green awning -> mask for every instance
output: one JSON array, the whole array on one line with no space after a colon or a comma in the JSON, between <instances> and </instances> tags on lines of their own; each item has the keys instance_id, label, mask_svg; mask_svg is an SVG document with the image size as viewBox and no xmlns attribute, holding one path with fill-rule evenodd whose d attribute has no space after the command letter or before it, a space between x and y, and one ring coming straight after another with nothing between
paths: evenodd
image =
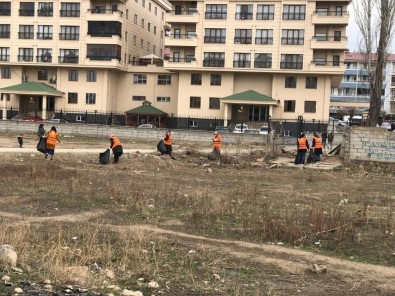
<instances>
[{"instance_id":1,"label":"green awning","mask_svg":"<svg viewBox=\"0 0 395 296\"><path fill-rule=\"evenodd\" d=\"M64 94L65 93L59 91L53 87L42 82L26 82L28 83L24 83L7 87L3 88L0 89L1 94L2 93L19 94L26 95L38 95L59 96L63 96Z\"/></svg>"},{"instance_id":2,"label":"green awning","mask_svg":"<svg viewBox=\"0 0 395 296\"><path fill-rule=\"evenodd\" d=\"M252 90L248 90L240 93L235 94L225 97L221 98L221 101L225 103L247 103L249 102L253 104L254 103L258 103L263 104L261 103L272 104L277 104L277 101L270 97L257 92Z\"/></svg>"},{"instance_id":3,"label":"green awning","mask_svg":"<svg viewBox=\"0 0 395 296\"><path fill-rule=\"evenodd\" d=\"M129 110L124 113L129 114L136 114L153 115L166 115L167 113L150 105L143 105L136 108Z\"/></svg>"}]
</instances>

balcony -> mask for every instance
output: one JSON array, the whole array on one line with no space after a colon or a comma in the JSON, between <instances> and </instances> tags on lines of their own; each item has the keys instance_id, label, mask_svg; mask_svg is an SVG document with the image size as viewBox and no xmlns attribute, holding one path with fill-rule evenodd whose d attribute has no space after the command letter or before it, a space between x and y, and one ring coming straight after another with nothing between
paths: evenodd
<instances>
[{"instance_id":1,"label":"balcony","mask_svg":"<svg viewBox=\"0 0 395 296\"><path fill-rule=\"evenodd\" d=\"M345 12L333 11L325 11L327 12L319 11L315 11L313 14L312 19L312 23L316 25L321 24L343 25L345 26L347 25L349 20L349 16L348 12L344 11Z\"/></svg>"},{"instance_id":2,"label":"balcony","mask_svg":"<svg viewBox=\"0 0 395 296\"><path fill-rule=\"evenodd\" d=\"M164 64L164 68L174 68L181 69L194 68L197 66L195 57L177 58L173 58L165 57Z\"/></svg>"},{"instance_id":3,"label":"balcony","mask_svg":"<svg viewBox=\"0 0 395 296\"><path fill-rule=\"evenodd\" d=\"M226 20L227 18L227 12L205 12L205 19L207 20L211 20L211 19L215 20L219 19Z\"/></svg>"},{"instance_id":4,"label":"balcony","mask_svg":"<svg viewBox=\"0 0 395 296\"><path fill-rule=\"evenodd\" d=\"M109 61L116 60L121 61L121 57L113 55L87 55L87 57L86 58L92 61Z\"/></svg>"},{"instance_id":5,"label":"balcony","mask_svg":"<svg viewBox=\"0 0 395 296\"><path fill-rule=\"evenodd\" d=\"M281 44L284 45L303 45L304 43L304 38L296 38L282 37L281 40Z\"/></svg>"},{"instance_id":6,"label":"balcony","mask_svg":"<svg viewBox=\"0 0 395 296\"><path fill-rule=\"evenodd\" d=\"M10 61L10 55L0 55L0 61Z\"/></svg>"},{"instance_id":7,"label":"balcony","mask_svg":"<svg viewBox=\"0 0 395 296\"><path fill-rule=\"evenodd\" d=\"M21 62L33 62L33 55L18 55L18 61Z\"/></svg>"},{"instance_id":8,"label":"balcony","mask_svg":"<svg viewBox=\"0 0 395 296\"><path fill-rule=\"evenodd\" d=\"M51 33L37 33L37 39L48 40L52 40L53 38L53 34Z\"/></svg>"},{"instance_id":9,"label":"balcony","mask_svg":"<svg viewBox=\"0 0 395 296\"><path fill-rule=\"evenodd\" d=\"M342 37L338 36L313 36L313 37L311 41L311 48L314 49L330 49L341 50L345 50L348 48L347 37L343 36Z\"/></svg>"},{"instance_id":10,"label":"balcony","mask_svg":"<svg viewBox=\"0 0 395 296\"><path fill-rule=\"evenodd\" d=\"M171 13L167 13L166 18L166 22L171 23L198 23L198 16L199 18L198 11L195 9L190 9L188 10L173 10L169 12Z\"/></svg>"},{"instance_id":11,"label":"balcony","mask_svg":"<svg viewBox=\"0 0 395 296\"><path fill-rule=\"evenodd\" d=\"M18 32L18 38L21 39L34 39L34 34L33 32L29 33L31 32Z\"/></svg>"},{"instance_id":12,"label":"balcony","mask_svg":"<svg viewBox=\"0 0 395 296\"><path fill-rule=\"evenodd\" d=\"M271 68L272 66L272 62L270 61L255 61L254 64L254 68Z\"/></svg>"},{"instance_id":13,"label":"balcony","mask_svg":"<svg viewBox=\"0 0 395 296\"><path fill-rule=\"evenodd\" d=\"M53 10L51 9L40 9L42 10L37 10L37 15L43 17L53 17Z\"/></svg>"},{"instance_id":14,"label":"balcony","mask_svg":"<svg viewBox=\"0 0 395 296\"><path fill-rule=\"evenodd\" d=\"M204 36L204 43L221 44L225 44L226 42L226 37L224 36Z\"/></svg>"},{"instance_id":15,"label":"balcony","mask_svg":"<svg viewBox=\"0 0 395 296\"><path fill-rule=\"evenodd\" d=\"M59 63L70 63L74 64L78 63L79 59L79 56L74 55L72 56L68 56L64 55L66 56L58 56L58 59Z\"/></svg>"},{"instance_id":16,"label":"balcony","mask_svg":"<svg viewBox=\"0 0 395 296\"><path fill-rule=\"evenodd\" d=\"M0 30L0 38L9 39L10 37L10 32L3 31L2 33Z\"/></svg>"},{"instance_id":17,"label":"balcony","mask_svg":"<svg viewBox=\"0 0 395 296\"><path fill-rule=\"evenodd\" d=\"M36 60L37 62L46 63L52 63L52 55L48 54L48 55L46 54L42 54L44 55L36 56Z\"/></svg>"},{"instance_id":18,"label":"balcony","mask_svg":"<svg viewBox=\"0 0 395 296\"><path fill-rule=\"evenodd\" d=\"M255 44L264 45L272 45L273 43L273 38L271 37L255 37Z\"/></svg>"},{"instance_id":19,"label":"balcony","mask_svg":"<svg viewBox=\"0 0 395 296\"><path fill-rule=\"evenodd\" d=\"M166 36L165 38L165 42L166 46L172 46L183 47L187 46L192 47L196 47L197 45L197 35L195 34L179 34L171 36Z\"/></svg>"},{"instance_id":20,"label":"balcony","mask_svg":"<svg viewBox=\"0 0 395 296\"><path fill-rule=\"evenodd\" d=\"M311 62L309 66L309 70L313 71L324 72L335 72L343 74L346 68L346 65L342 62L336 60L334 61L329 61L322 59L316 59ZM341 80L342 79L340 79L339 84Z\"/></svg>"},{"instance_id":21,"label":"balcony","mask_svg":"<svg viewBox=\"0 0 395 296\"><path fill-rule=\"evenodd\" d=\"M251 62L249 61L233 61L233 68L250 68L251 66Z\"/></svg>"},{"instance_id":22,"label":"balcony","mask_svg":"<svg viewBox=\"0 0 395 296\"><path fill-rule=\"evenodd\" d=\"M88 35L86 38L86 42L89 44L95 44L99 43L105 45L117 45L122 46L122 40L121 36L109 34L91 34L93 35Z\"/></svg>"},{"instance_id":23,"label":"balcony","mask_svg":"<svg viewBox=\"0 0 395 296\"><path fill-rule=\"evenodd\" d=\"M252 44L252 37L234 37L234 44Z\"/></svg>"},{"instance_id":24,"label":"balcony","mask_svg":"<svg viewBox=\"0 0 395 296\"><path fill-rule=\"evenodd\" d=\"M223 59L206 59L208 60L203 60L203 67L224 67L225 64L225 60Z\"/></svg>"},{"instance_id":25,"label":"balcony","mask_svg":"<svg viewBox=\"0 0 395 296\"><path fill-rule=\"evenodd\" d=\"M11 9L0 9L0 16L10 16L11 14Z\"/></svg>"},{"instance_id":26,"label":"balcony","mask_svg":"<svg viewBox=\"0 0 395 296\"><path fill-rule=\"evenodd\" d=\"M251 12L238 12L236 13L235 14L235 19L238 20L253 20L253 13Z\"/></svg>"},{"instance_id":27,"label":"balcony","mask_svg":"<svg viewBox=\"0 0 395 296\"><path fill-rule=\"evenodd\" d=\"M79 36L81 36L77 33L59 33L59 40L79 40Z\"/></svg>"},{"instance_id":28,"label":"balcony","mask_svg":"<svg viewBox=\"0 0 395 296\"><path fill-rule=\"evenodd\" d=\"M19 16L34 16L34 10L30 9L20 9L19 12Z\"/></svg>"},{"instance_id":29,"label":"balcony","mask_svg":"<svg viewBox=\"0 0 395 296\"><path fill-rule=\"evenodd\" d=\"M86 16L87 21L111 21L122 22L123 20L123 12L117 9L110 9L94 8L92 9L88 9L88 13Z\"/></svg>"},{"instance_id":30,"label":"balcony","mask_svg":"<svg viewBox=\"0 0 395 296\"><path fill-rule=\"evenodd\" d=\"M280 69L303 69L303 62L280 62Z\"/></svg>"},{"instance_id":31,"label":"balcony","mask_svg":"<svg viewBox=\"0 0 395 296\"><path fill-rule=\"evenodd\" d=\"M80 17L80 10L60 10L60 16L63 17Z\"/></svg>"}]
</instances>

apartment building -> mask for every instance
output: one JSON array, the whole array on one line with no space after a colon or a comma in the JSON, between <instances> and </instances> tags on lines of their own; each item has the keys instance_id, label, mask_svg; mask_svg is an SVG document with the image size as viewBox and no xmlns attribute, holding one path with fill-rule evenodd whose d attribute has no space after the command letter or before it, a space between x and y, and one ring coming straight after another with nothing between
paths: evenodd
<instances>
[{"instance_id":1,"label":"apartment building","mask_svg":"<svg viewBox=\"0 0 395 296\"><path fill-rule=\"evenodd\" d=\"M352 113L360 114L369 108L370 103L368 63L368 59L366 55L360 53L346 52L345 57L346 70L342 80L338 87L332 88L331 95L330 108L332 115L348 115ZM395 114L395 54L388 54L387 63L383 75L382 104L382 112L386 114ZM377 57L374 53L371 58L371 61L373 68Z\"/></svg>"}]
</instances>

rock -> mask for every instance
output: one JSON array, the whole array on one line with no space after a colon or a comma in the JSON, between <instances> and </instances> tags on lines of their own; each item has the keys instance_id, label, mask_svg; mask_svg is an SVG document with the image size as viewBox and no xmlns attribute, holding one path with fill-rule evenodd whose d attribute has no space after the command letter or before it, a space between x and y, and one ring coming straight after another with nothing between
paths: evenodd
<instances>
[{"instance_id":1,"label":"rock","mask_svg":"<svg viewBox=\"0 0 395 296\"><path fill-rule=\"evenodd\" d=\"M104 273L106 277L110 279L114 279L115 277L115 275L114 271L111 270L106 268L106 269L103 270Z\"/></svg>"},{"instance_id":2,"label":"rock","mask_svg":"<svg viewBox=\"0 0 395 296\"><path fill-rule=\"evenodd\" d=\"M312 272L318 274L326 273L327 271L327 267L325 265L313 264L313 267L311 269Z\"/></svg>"},{"instance_id":3,"label":"rock","mask_svg":"<svg viewBox=\"0 0 395 296\"><path fill-rule=\"evenodd\" d=\"M151 288L159 288L159 284L158 283L154 281L150 281L148 284L148 287Z\"/></svg>"},{"instance_id":4,"label":"rock","mask_svg":"<svg viewBox=\"0 0 395 296\"><path fill-rule=\"evenodd\" d=\"M46 278L43 282L43 284L47 285L51 285L52 284L51 280L47 279Z\"/></svg>"},{"instance_id":5,"label":"rock","mask_svg":"<svg viewBox=\"0 0 395 296\"><path fill-rule=\"evenodd\" d=\"M22 289L18 287L19 288L15 288L14 291L14 292L18 294L22 294L23 292L23 290Z\"/></svg>"},{"instance_id":6,"label":"rock","mask_svg":"<svg viewBox=\"0 0 395 296\"><path fill-rule=\"evenodd\" d=\"M254 162L252 162L251 165L251 167L261 167L264 165L262 163Z\"/></svg>"},{"instance_id":7,"label":"rock","mask_svg":"<svg viewBox=\"0 0 395 296\"><path fill-rule=\"evenodd\" d=\"M17 263L17 254L12 246L5 244L0 246L0 267L8 267L15 268Z\"/></svg>"},{"instance_id":8,"label":"rock","mask_svg":"<svg viewBox=\"0 0 395 296\"><path fill-rule=\"evenodd\" d=\"M11 280L12 279L8 276L6 275L2 277L1 280L7 282Z\"/></svg>"},{"instance_id":9,"label":"rock","mask_svg":"<svg viewBox=\"0 0 395 296\"><path fill-rule=\"evenodd\" d=\"M122 292L122 296L143 296L143 293L139 291L133 291L125 289Z\"/></svg>"},{"instance_id":10,"label":"rock","mask_svg":"<svg viewBox=\"0 0 395 296\"><path fill-rule=\"evenodd\" d=\"M52 285L48 284L47 283L44 287L45 290L52 291L53 287Z\"/></svg>"},{"instance_id":11,"label":"rock","mask_svg":"<svg viewBox=\"0 0 395 296\"><path fill-rule=\"evenodd\" d=\"M269 168L271 169L279 167L278 166L278 164L272 164Z\"/></svg>"},{"instance_id":12,"label":"rock","mask_svg":"<svg viewBox=\"0 0 395 296\"><path fill-rule=\"evenodd\" d=\"M220 276L217 274L213 274L213 276L216 280L220 280Z\"/></svg>"},{"instance_id":13,"label":"rock","mask_svg":"<svg viewBox=\"0 0 395 296\"><path fill-rule=\"evenodd\" d=\"M259 158L255 161L258 162L264 162L264 158Z\"/></svg>"},{"instance_id":14,"label":"rock","mask_svg":"<svg viewBox=\"0 0 395 296\"><path fill-rule=\"evenodd\" d=\"M206 172L211 174L212 173L212 169L210 168L209 168L206 170L208 171Z\"/></svg>"},{"instance_id":15,"label":"rock","mask_svg":"<svg viewBox=\"0 0 395 296\"><path fill-rule=\"evenodd\" d=\"M210 167L210 164L202 164L202 166L203 168Z\"/></svg>"}]
</instances>

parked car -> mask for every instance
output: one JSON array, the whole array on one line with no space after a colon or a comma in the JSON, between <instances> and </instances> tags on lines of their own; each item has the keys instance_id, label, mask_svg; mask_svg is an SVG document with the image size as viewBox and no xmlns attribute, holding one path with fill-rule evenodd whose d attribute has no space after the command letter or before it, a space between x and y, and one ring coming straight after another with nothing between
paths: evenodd
<instances>
[{"instance_id":1,"label":"parked car","mask_svg":"<svg viewBox=\"0 0 395 296\"><path fill-rule=\"evenodd\" d=\"M391 122L387 121L383 121L381 125L380 126L380 127L388 130L389 131L393 130L392 129L392 125Z\"/></svg>"},{"instance_id":2,"label":"parked car","mask_svg":"<svg viewBox=\"0 0 395 296\"><path fill-rule=\"evenodd\" d=\"M236 124L234 128L233 133L243 133L249 129L248 126L249 125L243 124L244 125L240 124Z\"/></svg>"},{"instance_id":3,"label":"parked car","mask_svg":"<svg viewBox=\"0 0 395 296\"><path fill-rule=\"evenodd\" d=\"M243 132L246 134L260 134L260 133L259 129L248 129Z\"/></svg>"},{"instance_id":4,"label":"parked car","mask_svg":"<svg viewBox=\"0 0 395 296\"><path fill-rule=\"evenodd\" d=\"M11 120L27 121L36 122L44 122L44 118L43 120L41 117L34 115L26 115L28 116L24 116L20 117L16 116Z\"/></svg>"},{"instance_id":5,"label":"parked car","mask_svg":"<svg viewBox=\"0 0 395 296\"><path fill-rule=\"evenodd\" d=\"M349 123L349 126L360 126L362 124L363 120L362 116L360 115L354 115L351 119Z\"/></svg>"},{"instance_id":6,"label":"parked car","mask_svg":"<svg viewBox=\"0 0 395 296\"><path fill-rule=\"evenodd\" d=\"M69 122L64 119L58 119L54 118L50 120L47 120L47 122L52 123L67 123Z\"/></svg>"},{"instance_id":7,"label":"parked car","mask_svg":"<svg viewBox=\"0 0 395 296\"><path fill-rule=\"evenodd\" d=\"M152 124L142 124L138 126L138 128L147 129L151 129L156 128L156 126Z\"/></svg>"},{"instance_id":8,"label":"parked car","mask_svg":"<svg viewBox=\"0 0 395 296\"><path fill-rule=\"evenodd\" d=\"M229 133L230 131L230 127L222 126L217 126L215 127L215 131L216 131L220 133Z\"/></svg>"},{"instance_id":9,"label":"parked car","mask_svg":"<svg viewBox=\"0 0 395 296\"><path fill-rule=\"evenodd\" d=\"M259 130L259 134L266 135L270 134L269 133L269 127L265 126L262 126Z\"/></svg>"},{"instance_id":10,"label":"parked car","mask_svg":"<svg viewBox=\"0 0 395 296\"><path fill-rule=\"evenodd\" d=\"M343 127L347 126L347 123L339 119L335 119L331 117L330 118L328 124L329 127L334 127L332 126L339 127L337 126Z\"/></svg>"}]
</instances>

